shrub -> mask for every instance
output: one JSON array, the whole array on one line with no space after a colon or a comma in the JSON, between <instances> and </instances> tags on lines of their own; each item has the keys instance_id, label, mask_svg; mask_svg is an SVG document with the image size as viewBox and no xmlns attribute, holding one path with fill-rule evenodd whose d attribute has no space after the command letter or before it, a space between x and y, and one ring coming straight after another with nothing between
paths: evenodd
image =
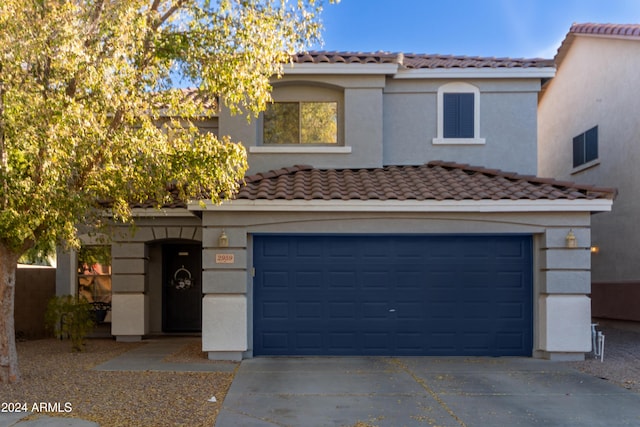
<instances>
[{"instance_id":1,"label":"shrub","mask_svg":"<svg viewBox=\"0 0 640 427\"><path fill-rule=\"evenodd\" d=\"M69 295L57 296L49 301L45 317L46 327L53 332L54 336L59 339L71 339L72 351L83 351L85 343L84 340L94 327L94 313L91 306L85 299L82 299Z\"/></svg>"}]
</instances>

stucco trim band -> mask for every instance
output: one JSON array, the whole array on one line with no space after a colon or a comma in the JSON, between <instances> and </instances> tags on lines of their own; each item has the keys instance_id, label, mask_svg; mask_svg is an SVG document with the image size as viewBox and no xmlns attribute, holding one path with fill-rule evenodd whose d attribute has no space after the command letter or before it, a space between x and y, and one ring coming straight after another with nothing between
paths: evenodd
<instances>
[{"instance_id":1,"label":"stucco trim band","mask_svg":"<svg viewBox=\"0 0 640 427\"><path fill-rule=\"evenodd\" d=\"M212 211L296 211L357 212L603 212L610 211L613 201L608 199L596 199L582 200L438 200L369 200L365 201L355 200L239 200L227 201L218 206L206 201L204 210L198 203L190 203L189 209L195 211L205 210Z\"/></svg>"}]
</instances>

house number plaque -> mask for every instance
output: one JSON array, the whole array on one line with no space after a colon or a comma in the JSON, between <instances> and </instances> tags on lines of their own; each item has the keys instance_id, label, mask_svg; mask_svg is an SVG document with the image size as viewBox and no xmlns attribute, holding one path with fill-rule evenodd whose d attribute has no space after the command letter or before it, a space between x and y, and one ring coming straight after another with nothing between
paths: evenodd
<instances>
[{"instance_id":1,"label":"house number plaque","mask_svg":"<svg viewBox=\"0 0 640 427\"><path fill-rule=\"evenodd\" d=\"M235 261L234 254L216 254L216 256L215 260L216 264L233 264Z\"/></svg>"}]
</instances>

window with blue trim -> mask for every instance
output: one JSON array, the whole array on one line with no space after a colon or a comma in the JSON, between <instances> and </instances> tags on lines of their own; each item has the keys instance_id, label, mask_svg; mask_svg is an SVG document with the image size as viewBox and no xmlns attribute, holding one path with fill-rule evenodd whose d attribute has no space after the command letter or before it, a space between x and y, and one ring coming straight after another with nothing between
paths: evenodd
<instances>
[{"instance_id":1,"label":"window with blue trim","mask_svg":"<svg viewBox=\"0 0 640 427\"><path fill-rule=\"evenodd\" d=\"M573 168L577 167L597 159L598 157L598 127L596 126L573 138Z\"/></svg>"}]
</instances>

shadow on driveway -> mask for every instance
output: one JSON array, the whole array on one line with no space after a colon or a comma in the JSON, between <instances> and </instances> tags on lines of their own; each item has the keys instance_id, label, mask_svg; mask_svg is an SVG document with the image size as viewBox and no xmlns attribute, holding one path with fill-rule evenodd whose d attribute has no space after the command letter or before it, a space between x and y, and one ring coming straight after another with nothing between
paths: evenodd
<instances>
[{"instance_id":1,"label":"shadow on driveway","mask_svg":"<svg viewBox=\"0 0 640 427\"><path fill-rule=\"evenodd\" d=\"M581 426L640 426L640 395L572 369L565 364L529 358L336 357L261 358L242 362L217 418L216 427L331 426L394 426L482 427L501 426Z\"/></svg>"}]
</instances>

